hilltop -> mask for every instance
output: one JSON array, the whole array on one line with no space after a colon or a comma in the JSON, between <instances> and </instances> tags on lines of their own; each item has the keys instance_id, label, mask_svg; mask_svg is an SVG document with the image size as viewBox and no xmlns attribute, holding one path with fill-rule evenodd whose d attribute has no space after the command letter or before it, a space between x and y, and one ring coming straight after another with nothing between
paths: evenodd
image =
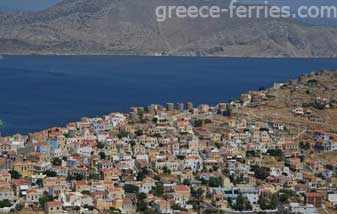
<instances>
[{"instance_id":1,"label":"hilltop","mask_svg":"<svg viewBox=\"0 0 337 214\"><path fill-rule=\"evenodd\" d=\"M174 0L66 0L46 10L38 12L23 12L8 14L0 14L0 54L97 54L134 55L184 55L259 57L336 57L337 42L336 38L337 28L306 25L290 19L232 19L228 18L214 19L172 19L158 24L155 18L155 8L159 5L179 5L182 1ZM225 7L228 1L217 0L212 2L206 1L197 4L214 4ZM194 0L188 0L183 3L189 5L196 4Z\"/></svg>"},{"instance_id":2,"label":"hilltop","mask_svg":"<svg viewBox=\"0 0 337 214\"><path fill-rule=\"evenodd\" d=\"M300 133L296 138L313 143L314 141L312 135L319 130L323 130L333 136L337 136L336 123L337 125L337 72L331 71L322 71L320 72L314 72L300 76L298 79L289 81L285 83L275 84L275 87L259 92L252 92L248 93L257 101L240 108L238 108L237 113L243 117L260 121L270 121L274 120L279 121L287 125L291 134ZM239 102L246 99L244 94Z\"/></svg>"}]
</instances>

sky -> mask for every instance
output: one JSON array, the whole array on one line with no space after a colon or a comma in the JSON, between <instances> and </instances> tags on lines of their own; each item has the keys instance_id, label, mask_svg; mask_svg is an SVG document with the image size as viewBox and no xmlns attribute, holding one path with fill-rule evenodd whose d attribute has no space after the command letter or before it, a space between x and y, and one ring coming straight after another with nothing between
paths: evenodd
<instances>
[{"instance_id":1,"label":"sky","mask_svg":"<svg viewBox=\"0 0 337 214\"><path fill-rule=\"evenodd\" d=\"M24 10L35 11L41 10L45 9L54 4L61 1L62 0L0 0L0 9L6 11Z\"/></svg>"},{"instance_id":2,"label":"sky","mask_svg":"<svg viewBox=\"0 0 337 214\"><path fill-rule=\"evenodd\" d=\"M62 0L0 0L0 9L5 10L33 10L33 11L45 9L54 4L61 1ZM285 5L285 4L296 8L296 6L309 4L310 5L336 5L337 7L337 0L268 0L268 2L273 3L280 5ZM262 2L266 0L264 0L238 0L238 2Z\"/></svg>"},{"instance_id":3,"label":"sky","mask_svg":"<svg viewBox=\"0 0 337 214\"><path fill-rule=\"evenodd\" d=\"M33 10L33 11L45 9L54 4L61 1L62 0L0 0L0 9L7 10ZM268 2L275 2L275 4L286 4L295 7L302 4L312 4L316 5L331 4L337 5L337 0L268 0ZM240 3L240 1L249 2L262 2L265 0L238 0Z\"/></svg>"}]
</instances>

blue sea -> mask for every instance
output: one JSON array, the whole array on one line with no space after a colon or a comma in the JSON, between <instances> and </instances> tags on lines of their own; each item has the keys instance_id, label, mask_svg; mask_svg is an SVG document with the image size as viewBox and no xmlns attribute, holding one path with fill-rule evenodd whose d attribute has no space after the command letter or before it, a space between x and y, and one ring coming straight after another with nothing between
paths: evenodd
<instances>
[{"instance_id":1,"label":"blue sea","mask_svg":"<svg viewBox=\"0 0 337 214\"><path fill-rule=\"evenodd\" d=\"M123 56L5 56L0 61L0 118L6 125L0 129L2 135L11 135L17 133L25 134L56 126L62 126L69 122L78 120L84 116L98 116L113 112L128 112L131 106L142 106L150 104L164 104L168 102L184 102L191 101L195 104L207 103L215 104L237 98L244 92L261 87L269 87L275 82L280 82L297 78L299 74L326 69L337 69L337 59L265 59L243 58L210 58L188 57L145 57Z\"/></svg>"}]
</instances>

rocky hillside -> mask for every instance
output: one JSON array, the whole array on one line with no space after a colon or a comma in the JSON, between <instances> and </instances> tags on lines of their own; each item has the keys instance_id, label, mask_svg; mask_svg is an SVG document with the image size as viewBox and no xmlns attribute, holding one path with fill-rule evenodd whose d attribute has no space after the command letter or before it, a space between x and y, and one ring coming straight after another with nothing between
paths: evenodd
<instances>
[{"instance_id":1,"label":"rocky hillside","mask_svg":"<svg viewBox=\"0 0 337 214\"><path fill-rule=\"evenodd\" d=\"M336 124L337 124L337 71L322 71L302 75L296 80L292 80L287 82L279 89L272 88L265 91L266 95L266 99L263 101L258 101L257 105L253 107L245 107L240 109L240 113L247 116L250 118L255 118L260 121L271 121L276 119L285 123L289 129L288 131L298 133L304 131L300 138L306 138L311 141L313 140L313 135L315 131L323 129L332 135L337 136Z\"/></svg>"},{"instance_id":2,"label":"rocky hillside","mask_svg":"<svg viewBox=\"0 0 337 214\"><path fill-rule=\"evenodd\" d=\"M200 55L266 57L284 57L288 56L307 57L328 57L337 56L337 29L333 28L304 25L293 20L268 19L232 19L223 17L219 19L173 19L160 23L156 21L155 8L159 5L177 5L183 2L178 0L66 0L44 11L28 13L0 14L0 53L6 54L122 54L153 55L157 54L170 55ZM229 2L224 0L218 0L208 3L225 6ZM196 4L194 0L185 0L184 4L189 5Z\"/></svg>"}]
</instances>

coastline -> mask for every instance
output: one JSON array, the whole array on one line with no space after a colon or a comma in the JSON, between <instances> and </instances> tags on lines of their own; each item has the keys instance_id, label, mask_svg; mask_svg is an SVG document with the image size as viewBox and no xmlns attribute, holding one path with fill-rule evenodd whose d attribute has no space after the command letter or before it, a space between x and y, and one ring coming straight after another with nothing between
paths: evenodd
<instances>
[{"instance_id":1,"label":"coastline","mask_svg":"<svg viewBox=\"0 0 337 214\"><path fill-rule=\"evenodd\" d=\"M83 56L81 57L90 56L100 56L123 57L154 57L163 58L168 57L195 58L216 58L239 59L237 58L246 59L337 59L337 55L335 56L280 56L254 56L232 55L196 55L198 54L192 55L171 55L167 54L167 55L145 54L120 54L98 53L40 53L21 53L3 52L5 53L0 53L0 55L5 57L8 56L42 56L40 57L47 56L65 56L63 57L70 56Z\"/></svg>"},{"instance_id":2,"label":"coastline","mask_svg":"<svg viewBox=\"0 0 337 214\"><path fill-rule=\"evenodd\" d=\"M29 136L30 134L44 132L53 129L60 129L65 128L67 124L73 123L77 123L81 121L81 118L90 118L88 119L99 117L103 118L104 117L113 114L122 114L128 118L131 114L131 112L125 112L122 111L118 112L110 112L106 114L95 116L96 117L86 115L80 116L82 117L78 119L80 120L73 121L69 121L59 126L51 127L25 134L18 133L14 134L15 135L18 134L25 136ZM248 91L241 94L237 97L233 99L229 99L233 101L226 101L211 105L212 104L206 103L195 103L193 104L202 105L207 105L211 107L209 108L214 108L220 104L231 105L231 103L235 102L239 100L240 100L240 96L241 96L248 93ZM146 106L130 106L129 109L136 108L146 108ZM148 105L149 106L154 106L152 105L161 106L164 110L164 104L156 104L153 103ZM7 136L0 136L0 138L3 137L10 137L14 135L10 135L9 135ZM186 102L181 102L186 104L192 101L184 101ZM295 81L294 79L290 79L287 81ZM268 88L264 90L268 90L272 88ZM257 90L255 89L251 89L251 91ZM304 75L306 74L301 74ZM0 121L1 123L1 119Z\"/></svg>"},{"instance_id":3,"label":"coastline","mask_svg":"<svg viewBox=\"0 0 337 214\"><path fill-rule=\"evenodd\" d=\"M114 111L104 114L95 116L83 115L77 120L73 121L69 121L64 124L58 126L48 127L44 129L39 130L27 133L28 134L23 134L19 132L15 134L10 135L0 136L0 138L4 138L11 137L18 134L24 136L28 136L31 134L45 132L49 130L56 129L61 129L66 128L67 125L73 123L77 123L81 122L81 119L86 118L90 119L97 118L103 118L110 115L115 114L121 114L128 118L132 115L132 112L120 111ZM246 95L252 92L258 92L260 91L256 89L252 89L250 90L240 94L236 98L214 104L204 103L201 102L197 103L192 102L192 103L197 105L198 107L203 105L207 105L210 109L215 108L220 105L228 105L235 106L235 104L240 102L241 97ZM298 77L298 79L290 79L284 83L280 83L274 82L274 84L286 84L297 81L303 77L306 77L310 75L319 74L323 74L333 72L335 73L336 71L323 70L321 71L316 71L305 73ZM153 103L146 106L130 106L129 109L140 109L138 108L144 109L151 106L158 106L163 109L166 110L164 106L164 104L155 104ZM262 90L266 92L270 90L281 90L279 89L275 89L272 87ZM181 103L183 103L186 105L192 101L185 102L187 101L183 102L175 103L174 105ZM0 125L6 123L6 121L2 121L0 117ZM1 134L1 129L0 132Z\"/></svg>"}]
</instances>

